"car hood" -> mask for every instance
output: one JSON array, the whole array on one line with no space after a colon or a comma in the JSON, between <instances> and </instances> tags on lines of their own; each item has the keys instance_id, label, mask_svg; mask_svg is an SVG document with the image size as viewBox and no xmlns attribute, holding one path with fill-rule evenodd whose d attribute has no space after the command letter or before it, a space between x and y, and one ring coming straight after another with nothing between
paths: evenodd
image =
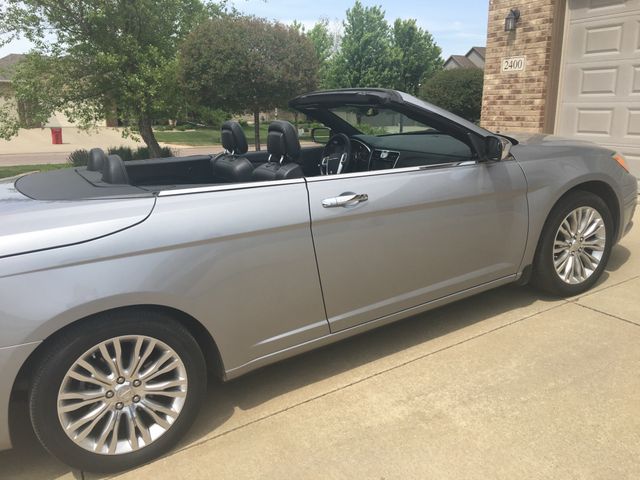
<instances>
[{"instance_id":1,"label":"car hood","mask_svg":"<svg viewBox=\"0 0 640 480\"><path fill-rule=\"evenodd\" d=\"M0 181L0 258L37 251L76 244L100 238L131 227L144 221L150 214L155 204L155 197L137 198L116 198L72 201L40 201L31 199L15 189L13 180Z\"/></svg>"},{"instance_id":2,"label":"car hood","mask_svg":"<svg viewBox=\"0 0 640 480\"><path fill-rule=\"evenodd\" d=\"M513 139L519 142L511 147L511 152L518 161L534 160L535 159L559 157L565 155L591 155L600 156L603 154L608 155L613 153L611 150L588 141L565 138L547 134L535 133L509 132L505 132L500 134Z\"/></svg>"}]
</instances>

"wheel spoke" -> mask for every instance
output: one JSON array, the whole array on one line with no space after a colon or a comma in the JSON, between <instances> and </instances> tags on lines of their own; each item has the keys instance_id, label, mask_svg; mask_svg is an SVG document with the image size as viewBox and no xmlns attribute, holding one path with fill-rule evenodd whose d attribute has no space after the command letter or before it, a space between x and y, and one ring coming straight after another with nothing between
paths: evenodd
<instances>
[{"instance_id":1,"label":"wheel spoke","mask_svg":"<svg viewBox=\"0 0 640 480\"><path fill-rule=\"evenodd\" d=\"M90 373L92 377L107 385L111 383L111 379L110 379L102 373L97 370L96 368L86 361L81 359L76 363L80 366L85 370Z\"/></svg>"},{"instance_id":2,"label":"wheel spoke","mask_svg":"<svg viewBox=\"0 0 640 480\"><path fill-rule=\"evenodd\" d=\"M106 362L110 369L112 374L117 377L119 374L118 370L110 353L109 353L105 343L101 343L99 347L100 353Z\"/></svg>"},{"instance_id":3,"label":"wheel spoke","mask_svg":"<svg viewBox=\"0 0 640 480\"><path fill-rule=\"evenodd\" d=\"M145 362L151 354L155 348L156 344L156 340L150 340L147 344L145 351L138 361L136 365L132 370L130 375L133 377L137 376L140 370Z\"/></svg>"},{"instance_id":4,"label":"wheel spoke","mask_svg":"<svg viewBox=\"0 0 640 480\"><path fill-rule=\"evenodd\" d=\"M133 450L137 450L139 447L138 440L136 432L136 426L134 421L132 412L128 410L123 414L126 418L128 431L128 438L130 446Z\"/></svg>"},{"instance_id":5,"label":"wheel spoke","mask_svg":"<svg viewBox=\"0 0 640 480\"><path fill-rule=\"evenodd\" d=\"M59 411L65 413L72 412L77 410L83 407L95 404L102 401L102 398L94 398L96 399L91 399L83 401L71 403L67 404L63 406L59 406Z\"/></svg>"},{"instance_id":6,"label":"wheel spoke","mask_svg":"<svg viewBox=\"0 0 640 480\"><path fill-rule=\"evenodd\" d=\"M103 387L107 387L111 384L101 381L98 379L81 373L76 371L70 371L67 375L71 378L85 383L89 383Z\"/></svg>"},{"instance_id":7,"label":"wheel spoke","mask_svg":"<svg viewBox=\"0 0 640 480\"><path fill-rule=\"evenodd\" d=\"M74 432L84 425L101 416L103 412L107 410L107 404L103 404L98 408L93 410L81 417L72 423L68 424L65 430L69 432Z\"/></svg>"},{"instance_id":8,"label":"wheel spoke","mask_svg":"<svg viewBox=\"0 0 640 480\"><path fill-rule=\"evenodd\" d=\"M150 384L147 382L145 386L145 391L152 393L154 393L160 390L170 389L168 388L182 387L187 385L187 381L184 379L176 379L178 380L166 381L158 383L154 383Z\"/></svg>"},{"instance_id":9,"label":"wheel spoke","mask_svg":"<svg viewBox=\"0 0 640 480\"><path fill-rule=\"evenodd\" d=\"M170 427L170 423L165 419L159 416L158 414L145 404L146 402L145 403L141 403L141 407L147 414L151 416L154 421L159 425L164 428L167 429Z\"/></svg>"},{"instance_id":10,"label":"wheel spoke","mask_svg":"<svg viewBox=\"0 0 640 480\"><path fill-rule=\"evenodd\" d=\"M152 364L146 371L141 373L140 377L143 381L148 382L148 381L172 370L177 366L177 359L175 358L171 359L171 355L168 351L159 359Z\"/></svg>"},{"instance_id":11,"label":"wheel spoke","mask_svg":"<svg viewBox=\"0 0 640 480\"><path fill-rule=\"evenodd\" d=\"M122 356L122 349L121 345L120 340L116 338L113 340L113 344L115 353L115 360L114 360L117 371L118 376L125 376L126 372Z\"/></svg>"}]
</instances>

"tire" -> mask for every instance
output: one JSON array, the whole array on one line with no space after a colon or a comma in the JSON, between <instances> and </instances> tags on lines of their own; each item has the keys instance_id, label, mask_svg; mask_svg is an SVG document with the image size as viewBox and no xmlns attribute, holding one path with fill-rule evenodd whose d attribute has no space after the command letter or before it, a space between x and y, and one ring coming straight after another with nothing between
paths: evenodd
<instances>
[{"instance_id":1,"label":"tire","mask_svg":"<svg viewBox=\"0 0 640 480\"><path fill-rule=\"evenodd\" d=\"M206 367L203 355L196 341L182 325L165 313L137 310L110 312L96 316L71 327L54 337L47 346L35 371L29 395L29 406L32 425L39 440L50 453L68 465L84 471L108 473L126 470L149 461L168 451L182 437L193 422L206 393ZM117 356L117 344L121 352ZM83 417L93 419L86 422Z\"/></svg>"},{"instance_id":2,"label":"tire","mask_svg":"<svg viewBox=\"0 0 640 480\"><path fill-rule=\"evenodd\" d=\"M577 295L590 289L598 280L606 267L614 241L614 224L612 215L606 203L599 196L583 191L574 191L563 197L553 209L547 218L538 245L533 265L532 286L555 296L565 297ZM590 225L586 221L594 211L592 228L573 227L577 225ZM594 225L601 225L594 234L589 235ZM586 233L588 237L581 237L581 233ZM574 276L572 267L576 268ZM573 232L577 235L566 235ZM581 272L579 265L584 268ZM566 255L574 258L569 259Z\"/></svg>"}]
</instances>

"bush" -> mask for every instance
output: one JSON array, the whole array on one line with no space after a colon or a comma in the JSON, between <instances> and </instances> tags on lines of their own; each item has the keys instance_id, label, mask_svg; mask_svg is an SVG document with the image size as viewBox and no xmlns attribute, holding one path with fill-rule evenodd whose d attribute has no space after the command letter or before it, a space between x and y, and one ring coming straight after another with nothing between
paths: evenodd
<instances>
[{"instance_id":1,"label":"bush","mask_svg":"<svg viewBox=\"0 0 640 480\"><path fill-rule=\"evenodd\" d=\"M458 69L444 70L439 72L429 79L421 89L421 97L425 100L462 117L472 122L480 121L483 87L484 71L473 67L466 69Z\"/></svg>"},{"instance_id":2,"label":"bush","mask_svg":"<svg viewBox=\"0 0 640 480\"><path fill-rule=\"evenodd\" d=\"M141 146L134 150L130 147L124 146L118 147L111 147L107 150L109 155L118 155L123 161L140 160L148 159L150 158L148 146ZM172 157L176 154L168 147L161 147L161 157Z\"/></svg>"},{"instance_id":3,"label":"bush","mask_svg":"<svg viewBox=\"0 0 640 480\"><path fill-rule=\"evenodd\" d=\"M87 166L89 159L89 152L84 149L79 149L70 153L68 158L68 162L72 164L75 167Z\"/></svg>"},{"instance_id":4,"label":"bush","mask_svg":"<svg viewBox=\"0 0 640 480\"><path fill-rule=\"evenodd\" d=\"M109 155L117 155L124 161L129 161L133 159L133 152L132 148L124 146L117 147L112 147L108 148L107 153Z\"/></svg>"}]
</instances>

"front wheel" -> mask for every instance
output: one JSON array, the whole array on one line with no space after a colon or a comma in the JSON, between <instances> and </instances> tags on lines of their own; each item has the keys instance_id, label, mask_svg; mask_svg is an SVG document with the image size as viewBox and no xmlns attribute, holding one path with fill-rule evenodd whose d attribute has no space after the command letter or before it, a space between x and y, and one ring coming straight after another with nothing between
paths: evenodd
<instances>
[{"instance_id":1,"label":"front wheel","mask_svg":"<svg viewBox=\"0 0 640 480\"><path fill-rule=\"evenodd\" d=\"M31 418L36 435L47 450L64 462L79 469L95 472L112 472L124 470L146 462L164 453L175 444L193 422L206 390L206 369L204 359L196 341L181 324L162 313L131 311L100 315L65 331L50 343L35 375L29 397Z\"/></svg>"},{"instance_id":2,"label":"front wheel","mask_svg":"<svg viewBox=\"0 0 640 480\"><path fill-rule=\"evenodd\" d=\"M588 192L576 191L569 194L554 207L545 224L535 257L533 268L532 284L538 288L554 295L569 296L580 294L592 287L603 273L612 249L614 227L612 215L605 202L600 197Z\"/></svg>"}]
</instances>

